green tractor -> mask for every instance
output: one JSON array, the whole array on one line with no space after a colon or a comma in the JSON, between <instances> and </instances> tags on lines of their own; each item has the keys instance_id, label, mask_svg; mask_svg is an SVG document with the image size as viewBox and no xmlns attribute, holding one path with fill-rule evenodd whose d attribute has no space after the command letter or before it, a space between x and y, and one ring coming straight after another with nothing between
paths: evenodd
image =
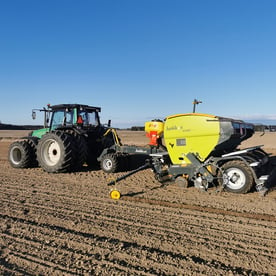
<instances>
[{"instance_id":1,"label":"green tractor","mask_svg":"<svg viewBox=\"0 0 276 276\"><path fill-rule=\"evenodd\" d=\"M61 104L59 105L47 106L47 108L39 109L35 109L31 112L34 120L36 116L36 111L40 111L44 112L44 128L32 131L27 137L24 137L12 143L9 148L8 159L12 167L17 168L26 168L39 166L47 172L54 173L78 171L84 163L92 167L98 165L99 161L98 158L101 156L104 149L113 147L116 145L120 145L120 141L115 130L110 128L110 120L107 126L101 125L99 115L102 108L79 104Z\"/></svg>"}]
</instances>

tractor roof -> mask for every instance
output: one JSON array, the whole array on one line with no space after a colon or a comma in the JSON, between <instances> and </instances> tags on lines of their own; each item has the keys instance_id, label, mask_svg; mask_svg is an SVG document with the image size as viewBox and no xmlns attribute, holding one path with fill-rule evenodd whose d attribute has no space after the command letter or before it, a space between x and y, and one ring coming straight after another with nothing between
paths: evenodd
<instances>
[{"instance_id":1,"label":"tractor roof","mask_svg":"<svg viewBox=\"0 0 276 276\"><path fill-rule=\"evenodd\" d=\"M54 111L59 110L61 110L67 108L71 109L73 108L77 108L81 110L95 111L100 112L101 110L101 108L99 107L90 106L82 104L60 104L56 105L53 105L49 107Z\"/></svg>"}]
</instances>

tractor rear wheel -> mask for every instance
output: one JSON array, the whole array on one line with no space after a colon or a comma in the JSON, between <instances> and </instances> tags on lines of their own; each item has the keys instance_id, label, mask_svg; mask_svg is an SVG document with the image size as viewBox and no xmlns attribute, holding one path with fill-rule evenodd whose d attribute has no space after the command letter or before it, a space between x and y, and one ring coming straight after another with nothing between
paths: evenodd
<instances>
[{"instance_id":1,"label":"tractor rear wheel","mask_svg":"<svg viewBox=\"0 0 276 276\"><path fill-rule=\"evenodd\" d=\"M39 164L45 171L50 173L69 172L73 170L75 157L77 153L76 153L74 145L74 140L71 135L61 131L57 131L53 132L50 132L44 135L40 140L37 147L37 157Z\"/></svg>"},{"instance_id":2,"label":"tractor rear wheel","mask_svg":"<svg viewBox=\"0 0 276 276\"><path fill-rule=\"evenodd\" d=\"M234 193L241 193L243 194L248 192L252 189L254 182L254 181L251 169L242 161L240 160L232 160L234 161L229 161L227 162L222 166L220 171L218 175L218 180L220 185L223 185L225 190Z\"/></svg>"},{"instance_id":3,"label":"tractor rear wheel","mask_svg":"<svg viewBox=\"0 0 276 276\"><path fill-rule=\"evenodd\" d=\"M38 167L38 162L36 156L36 150L39 139L39 138L31 136L29 137L28 137L26 141L30 145L31 149L31 167Z\"/></svg>"},{"instance_id":4,"label":"tractor rear wheel","mask_svg":"<svg viewBox=\"0 0 276 276\"><path fill-rule=\"evenodd\" d=\"M73 171L79 171L82 167L85 162L87 162L88 149L87 142L84 136L72 130L65 130L66 133L72 136L73 142L74 140L74 146L72 142L72 148L73 146L76 153L75 155L74 166Z\"/></svg>"},{"instance_id":5,"label":"tractor rear wheel","mask_svg":"<svg viewBox=\"0 0 276 276\"><path fill-rule=\"evenodd\" d=\"M33 157L33 151L31 145L25 140L21 140L23 141L17 141L12 143L9 148L8 157L9 162L13 168L27 168L32 167Z\"/></svg>"},{"instance_id":6,"label":"tractor rear wheel","mask_svg":"<svg viewBox=\"0 0 276 276\"><path fill-rule=\"evenodd\" d=\"M109 154L105 154L101 160L100 165L102 170L107 173L113 173L117 171L118 171L119 167L119 161L116 155L112 153L107 153Z\"/></svg>"},{"instance_id":7,"label":"tractor rear wheel","mask_svg":"<svg viewBox=\"0 0 276 276\"><path fill-rule=\"evenodd\" d=\"M87 160L88 149L86 140L84 136L80 135L75 135L74 138L75 140L77 153L75 159L75 165L74 170L77 171L81 169L83 165Z\"/></svg>"}]
</instances>

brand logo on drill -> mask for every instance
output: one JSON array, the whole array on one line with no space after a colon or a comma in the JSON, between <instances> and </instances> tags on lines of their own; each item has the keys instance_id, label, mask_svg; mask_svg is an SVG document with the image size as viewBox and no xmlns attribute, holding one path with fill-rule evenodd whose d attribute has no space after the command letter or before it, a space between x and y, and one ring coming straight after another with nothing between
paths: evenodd
<instances>
[{"instance_id":1,"label":"brand logo on drill","mask_svg":"<svg viewBox=\"0 0 276 276\"><path fill-rule=\"evenodd\" d=\"M167 126L166 130L168 131L173 130L181 130L184 128L181 126L177 126L176 125L169 127Z\"/></svg>"}]
</instances>

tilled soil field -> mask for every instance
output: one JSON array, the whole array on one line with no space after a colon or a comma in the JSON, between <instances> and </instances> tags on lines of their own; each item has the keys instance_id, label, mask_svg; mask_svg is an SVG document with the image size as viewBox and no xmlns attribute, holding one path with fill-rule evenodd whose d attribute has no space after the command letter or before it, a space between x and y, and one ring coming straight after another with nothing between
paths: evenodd
<instances>
[{"instance_id":1,"label":"tilled soil field","mask_svg":"<svg viewBox=\"0 0 276 276\"><path fill-rule=\"evenodd\" d=\"M221 192L214 187L203 193L192 187L183 190L173 183L163 186L155 180L150 170L142 171L118 183L117 187L122 193L121 200L115 201L109 198L110 187L105 184L124 173L108 175L100 170L88 170L84 168L81 172L66 174L49 174L38 168L20 170L11 168L7 160L7 148L12 139L7 137L0 141L0 197L1 201L0 218L0 273L6 275L276 275L276 190L271 190L265 198L254 192L243 195ZM128 133L121 133L122 140L136 144L144 144L141 137L128 137Z\"/></svg>"}]
</instances>

